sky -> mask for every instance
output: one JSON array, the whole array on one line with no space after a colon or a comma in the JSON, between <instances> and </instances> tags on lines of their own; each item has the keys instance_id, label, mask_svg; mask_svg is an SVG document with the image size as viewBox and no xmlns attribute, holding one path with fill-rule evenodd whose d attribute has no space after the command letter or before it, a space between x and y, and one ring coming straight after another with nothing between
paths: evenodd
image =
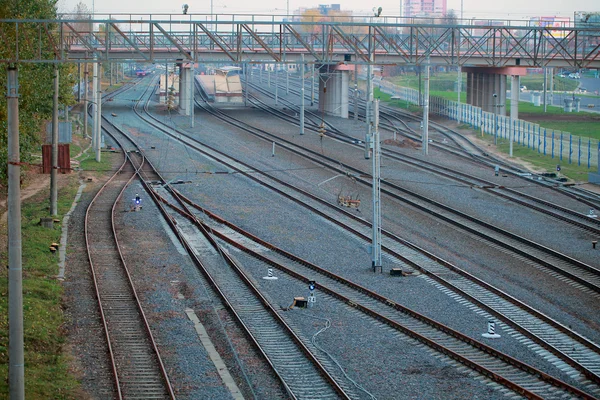
<instances>
[{"instance_id":1,"label":"sky","mask_svg":"<svg viewBox=\"0 0 600 400\"><path fill-rule=\"evenodd\" d=\"M285 14L289 3L290 14L300 7L312 8L320 4L340 4L343 10L351 10L356 15L368 15L373 7L383 7L383 16L398 16L400 11L400 0L371 0L367 2L360 0L264 0L257 1L239 0L183 0L176 1L150 0L58 0L58 6L59 12L71 12L80 1L87 5L90 10L94 9L96 13L138 13L142 14L159 13L179 14L184 3L189 4L189 13L200 14L209 14L212 1L214 14ZM486 18L520 20L535 16L552 16L573 17L574 11L595 11L600 12L600 1L596 0L491 0L447 0L448 9L455 9L460 16L461 4L465 18Z\"/></svg>"}]
</instances>

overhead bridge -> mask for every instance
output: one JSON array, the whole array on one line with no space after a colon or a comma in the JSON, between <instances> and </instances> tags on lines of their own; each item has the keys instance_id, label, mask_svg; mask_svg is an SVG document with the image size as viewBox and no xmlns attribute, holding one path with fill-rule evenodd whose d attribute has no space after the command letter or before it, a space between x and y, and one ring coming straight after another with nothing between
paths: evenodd
<instances>
[{"instance_id":1,"label":"overhead bridge","mask_svg":"<svg viewBox=\"0 0 600 400\"><path fill-rule=\"evenodd\" d=\"M445 25L422 19L345 17L339 20L332 17L316 22L277 21L278 16L227 15L214 22L204 15L126 15L112 14L105 19L74 19L40 20L0 20L0 37L16 37L0 54L0 63L70 62L80 63L93 61L128 61L158 63L192 61L206 63L299 63L303 54L307 63L315 63L320 65L344 63L386 65L422 65L428 57L432 64L480 67L510 67L514 66L551 67L600 68L600 26L588 25L582 22L572 26L552 27L529 26L527 22L470 20L451 25Z\"/></svg>"}]
</instances>

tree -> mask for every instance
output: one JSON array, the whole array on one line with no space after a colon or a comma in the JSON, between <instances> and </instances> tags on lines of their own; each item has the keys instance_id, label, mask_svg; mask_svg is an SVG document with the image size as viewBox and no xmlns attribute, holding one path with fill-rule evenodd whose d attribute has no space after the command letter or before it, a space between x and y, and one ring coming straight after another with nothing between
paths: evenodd
<instances>
[{"instance_id":1,"label":"tree","mask_svg":"<svg viewBox=\"0 0 600 400\"><path fill-rule=\"evenodd\" d=\"M52 115L54 66L50 64L18 64L19 80L19 124L21 161L26 162L32 161L32 153L39 152L39 147L45 135L43 128L44 124ZM3 0L0 9L0 19L57 19L55 0ZM52 45L46 35L38 36L38 31L35 24L24 24L19 26L19 53L25 57L35 55L40 39L44 49L51 49ZM0 185L5 186L7 181L7 151L8 141L7 102L3 99L0 103ZM60 86L59 97L62 104L74 104L74 99L72 91L75 80L73 72L74 66L60 65ZM17 41L17 33L12 24L4 24L3 34L8 45L0 46L0 55L5 56ZM7 65L3 63L0 67L0 87L6 88L7 82ZM0 97L5 99L6 91ZM55 29L50 25L49 29Z\"/></svg>"}]
</instances>

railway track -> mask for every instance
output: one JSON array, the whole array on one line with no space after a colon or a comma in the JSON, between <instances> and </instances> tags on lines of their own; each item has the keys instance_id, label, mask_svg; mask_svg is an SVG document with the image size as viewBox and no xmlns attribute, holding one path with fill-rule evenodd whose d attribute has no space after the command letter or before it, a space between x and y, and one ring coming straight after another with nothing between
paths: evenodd
<instances>
[{"instance_id":1,"label":"railway track","mask_svg":"<svg viewBox=\"0 0 600 400\"><path fill-rule=\"evenodd\" d=\"M559 205L539 197L531 195L510 187L466 173L426 160L399 152L388 146L382 149L382 156L402 163L464 184L474 188L480 188L489 193L562 221L593 234L600 235L600 220L589 217L588 207L593 207L597 204L587 201L581 201L577 211ZM460 156L470 155L469 162L482 162L492 167L496 165L503 165L502 173L511 173L516 176L523 177L523 170L515 170L513 166L498 158L491 158L468 139L438 124L434 124L435 129L443 134L456 144L456 148L461 150ZM299 125L297 117L285 113L270 106L253 96L253 103L259 108L292 124ZM400 122L410 129L403 120L396 116L397 112L388 107L381 118L388 121L390 130L395 126L392 120ZM333 137L355 144L359 140L349 136L329 124L327 128ZM310 113L309 118L311 122L308 127L317 133L320 126L316 115ZM253 85L253 89L268 96L273 94L264 88ZM298 106L282 98L282 103L286 104L292 110L296 110ZM412 140L420 140L415 136ZM533 179L527 178L528 183Z\"/></svg>"},{"instance_id":2,"label":"railway track","mask_svg":"<svg viewBox=\"0 0 600 400\"><path fill-rule=\"evenodd\" d=\"M98 192L88 207L85 218L85 238L90 266L111 362L115 385L115 399L176 399L173 390L133 284L120 250L114 224L115 210L125 188L136 175L136 169L126 156L121 166L109 180Z\"/></svg>"},{"instance_id":3,"label":"railway track","mask_svg":"<svg viewBox=\"0 0 600 400\"><path fill-rule=\"evenodd\" d=\"M593 398L593 396L563 384L540 371L530 367L490 347L407 308L366 288L299 258L211 213L189 199L185 198L186 202L196 209L198 214L186 216L192 220L201 217L213 234L234 247L304 283L317 279L317 289L333 297L345 305L358 310L366 315L395 329L401 333L418 340L439 352L528 398L560 398L571 395L583 398ZM247 240L240 240L240 234Z\"/></svg>"},{"instance_id":4,"label":"railway track","mask_svg":"<svg viewBox=\"0 0 600 400\"><path fill-rule=\"evenodd\" d=\"M265 357L287 390L291 398L298 399L313 398L314 393L319 393L322 399L356 398L353 387L346 383L338 384L328 371L335 369L327 359L319 360L308 347L306 339L299 338L274 308L241 270L235 261L214 242L209 231L199 229L177 213L169 212L159 203L159 208L174 231L188 251L191 257L209 282L238 320L256 346ZM149 162L139 163L136 172L152 198L157 199L157 193L161 193L163 201L167 196L173 203L178 203L176 196L172 195L169 186ZM140 157L141 151L138 147L132 154L136 157ZM184 203L179 202L180 207L185 207Z\"/></svg>"},{"instance_id":5,"label":"railway track","mask_svg":"<svg viewBox=\"0 0 600 400\"><path fill-rule=\"evenodd\" d=\"M586 339L581 337L564 327L489 285L482 282L448 263L385 231L384 236L391 239L396 243L385 247L385 251L401 260L426 273L434 279L500 318L545 349L550 349L548 354L554 354L567 364L572 365L590 379L595 380L594 376L598 374L597 367L598 350L596 345ZM354 234L361 235L364 240L368 242L370 224L348 213L344 213L345 219L354 219L351 223L344 221L343 225L352 226ZM263 179L255 177L268 175L259 173L250 166L228 160L227 166L267 186ZM293 200L298 198L298 188L285 188L285 184L269 176L270 188ZM226 155L213 150L207 151L204 147L186 140L185 142L204 154L222 163L229 159ZM326 215L332 211L323 211L318 208L336 208L308 193L302 193L308 198L312 197L316 206L310 208L320 215ZM333 222L340 220L339 215L336 215ZM547 336L542 335L540 331L548 332ZM183 132L179 132L176 136L181 137ZM283 189L274 187L282 184ZM444 270L439 270L441 264ZM449 275L449 271L454 273Z\"/></svg>"},{"instance_id":6,"label":"railway track","mask_svg":"<svg viewBox=\"0 0 600 400\"><path fill-rule=\"evenodd\" d=\"M594 267L530 240L512 233L493 224L471 216L465 213L388 181L382 180L382 186L381 193L456 227L483 240L493 246L498 246L535 263L538 267L553 276L568 280L572 285L592 293L600 293L600 270ZM290 141L265 132L260 132L237 119L216 110L210 110L212 114L221 118L229 123L263 139L270 141L276 138L278 146L326 168L337 174L352 174L356 182L367 188L371 187L371 181L368 173L311 150L303 148Z\"/></svg>"},{"instance_id":7,"label":"railway track","mask_svg":"<svg viewBox=\"0 0 600 400\"><path fill-rule=\"evenodd\" d=\"M591 208L600 209L600 199L597 194L568 185L565 185L554 180L549 180L540 175L532 174L503 159L496 157L482 149L466 137L458 132L430 120L429 125L431 131L438 134L447 139L443 141L437 140L429 145L467 160L474 161L493 168L497 165L501 166L503 173L509 174L524 179L528 182L545 187L572 199ZM405 120L420 122L421 118L407 111L398 108L380 105L380 127L398 132L417 142L421 142L421 136L409 127ZM352 138L328 124L328 130L346 140L355 143L361 138ZM266 88L252 84L252 89L266 95L273 96ZM279 100L293 110L298 111L297 105L283 98ZM364 120L365 109L364 100L359 99L360 118ZM299 96L299 91L293 89L289 91ZM294 86L299 86L299 82L293 81ZM288 121L298 125L297 121ZM381 149L387 152L391 149ZM318 119L317 115L313 116Z\"/></svg>"}]
</instances>

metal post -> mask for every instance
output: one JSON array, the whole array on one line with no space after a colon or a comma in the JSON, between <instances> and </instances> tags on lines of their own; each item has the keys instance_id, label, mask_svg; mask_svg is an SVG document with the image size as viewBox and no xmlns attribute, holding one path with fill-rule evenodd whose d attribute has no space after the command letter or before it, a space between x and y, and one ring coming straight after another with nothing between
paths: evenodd
<instances>
[{"instance_id":1,"label":"metal post","mask_svg":"<svg viewBox=\"0 0 600 400\"><path fill-rule=\"evenodd\" d=\"M354 64L354 79L355 83L354 96L354 120L358 122L358 99L359 95L358 88L358 64Z\"/></svg>"},{"instance_id":2,"label":"metal post","mask_svg":"<svg viewBox=\"0 0 600 400\"><path fill-rule=\"evenodd\" d=\"M102 133L101 118L102 96L101 85L101 65L98 65L99 77L97 82L98 86L97 93L97 100L96 98L97 105L96 109L98 113L94 116L97 125L96 134L96 156L95 158L97 162L101 162L101 145L102 141L101 137Z\"/></svg>"},{"instance_id":3,"label":"metal post","mask_svg":"<svg viewBox=\"0 0 600 400\"><path fill-rule=\"evenodd\" d=\"M168 79L169 75L168 70L168 63L166 63L165 66L165 104L167 104L169 90L168 87Z\"/></svg>"},{"instance_id":4,"label":"metal post","mask_svg":"<svg viewBox=\"0 0 600 400\"><path fill-rule=\"evenodd\" d=\"M544 72L543 91L543 96L544 112L547 112L547 69L545 66L543 70Z\"/></svg>"},{"instance_id":5,"label":"metal post","mask_svg":"<svg viewBox=\"0 0 600 400\"><path fill-rule=\"evenodd\" d=\"M94 149L96 148L97 128L96 120L97 116L97 106L98 108L97 100L98 94L97 96L98 84L98 65L95 61L92 65L92 73L93 77L92 82L92 99L93 97L92 106L93 123L92 128L92 148Z\"/></svg>"},{"instance_id":6,"label":"metal post","mask_svg":"<svg viewBox=\"0 0 600 400\"><path fill-rule=\"evenodd\" d=\"M550 105L553 105L553 94L554 85L553 81L554 77L553 68L548 68L549 82L549 89L550 93L549 96L549 101Z\"/></svg>"},{"instance_id":7,"label":"metal post","mask_svg":"<svg viewBox=\"0 0 600 400\"><path fill-rule=\"evenodd\" d=\"M110 65L109 73L110 73L109 81L109 85L112 86L113 86L113 71L114 67L112 62L108 65Z\"/></svg>"},{"instance_id":8,"label":"metal post","mask_svg":"<svg viewBox=\"0 0 600 400\"><path fill-rule=\"evenodd\" d=\"M311 63L312 69L312 75L311 94L311 108L314 104L315 94L315 67L314 62L312 65Z\"/></svg>"},{"instance_id":9,"label":"metal post","mask_svg":"<svg viewBox=\"0 0 600 400\"><path fill-rule=\"evenodd\" d=\"M457 68L457 101L460 105L461 100L462 82L462 74L460 65L458 65Z\"/></svg>"},{"instance_id":10,"label":"metal post","mask_svg":"<svg viewBox=\"0 0 600 400\"><path fill-rule=\"evenodd\" d=\"M422 92L422 69L420 65L418 67L418 83L419 99L418 105L420 106L424 105L422 103L422 97L423 99Z\"/></svg>"},{"instance_id":11,"label":"metal post","mask_svg":"<svg viewBox=\"0 0 600 400\"><path fill-rule=\"evenodd\" d=\"M191 55L192 59L190 69L190 76L191 74L190 81L190 124L191 128L194 128L194 91L195 87L194 83L195 69L194 54L192 51Z\"/></svg>"},{"instance_id":12,"label":"metal post","mask_svg":"<svg viewBox=\"0 0 600 400\"><path fill-rule=\"evenodd\" d=\"M84 68L84 116L83 139L87 138L88 128L88 110L89 88L89 78L88 63L85 63Z\"/></svg>"},{"instance_id":13,"label":"metal post","mask_svg":"<svg viewBox=\"0 0 600 400\"><path fill-rule=\"evenodd\" d=\"M249 76L248 69L249 71L248 64L246 63L244 64L245 72L245 80L244 101L244 105L247 106L248 99L249 81Z\"/></svg>"},{"instance_id":14,"label":"metal post","mask_svg":"<svg viewBox=\"0 0 600 400\"><path fill-rule=\"evenodd\" d=\"M81 101L81 63L79 63L77 64L78 70L78 82L77 86L78 90L77 97L77 102L80 103Z\"/></svg>"},{"instance_id":15,"label":"metal post","mask_svg":"<svg viewBox=\"0 0 600 400\"><path fill-rule=\"evenodd\" d=\"M429 94L430 72L430 60L428 56L426 60L425 72L424 85L423 108L423 123L422 142L423 154L428 156L428 131L429 109Z\"/></svg>"},{"instance_id":16,"label":"metal post","mask_svg":"<svg viewBox=\"0 0 600 400\"><path fill-rule=\"evenodd\" d=\"M510 114L511 128L509 131L509 157L513 157L513 145L515 134L515 128L514 126L515 122L518 118L518 102L519 97L520 83L519 76L511 76L511 107Z\"/></svg>"},{"instance_id":17,"label":"metal post","mask_svg":"<svg viewBox=\"0 0 600 400\"><path fill-rule=\"evenodd\" d=\"M289 70L287 68L287 63L286 65L286 95L289 95Z\"/></svg>"},{"instance_id":18,"label":"metal post","mask_svg":"<svg viewBox=\"0 0 600 400\"><path fill-rule=\"evenodd\" d=\"M278 66L276 63L275 72L275 105L278 105L278 70Z\"/></svg>"},{"instance_id":19,"label":"metal post","mask_svg":"<svg viewBox=\"0 0 600 400\"><path fill-rule=\"evenodd\" d=\"M304 96L305 88L305 76L304 71L305 67L304 60L304 54L301 54L301 88L300 95L301 99L300 106L300 135L303 135L305 126L304 127L305 121L305 103L304 105L305 100Z\"/></svg>"},{"instance_id":20,"label":"metal post","mask_svg":"<svg viewBox=\"0 0 600 400\"><path fill-rule=\"evenodd\" d=\"M8 293L8 311L9 339L8 343L9 351L9 394L11 400L25 400L23 317L22 272L21 212L19 131L18 84L18 71L16 67L8 66L7 91L8 155L8 240L8 257L9 263L8 280L9 284Z\"/></svg>"},{"instance_id":21,"label":"metal post","mask_svg":"<svg viewBox=\"0 0 600 400\"><path fill-rule=\"evenodd\" d=\"M379 100L375 100L373 103L373 128L372 141L373 145L372 166L372 175L373 181L372 185L373 189L372 198L373 209L372 236L372 265L374 273L378 268L382 271L381 244L381 209L380 182L381 178L380 169L380 148L378 127L379 115Z\"/></svg>"},{"instance_id":22,"label":"metal post","mask_svg":"<svg viewBox=\"0 0 600 400\"><path fill-rule=\"evenodd\" d=\"M52 131L52 145L51 168L50 193L50 215L58 215L57 206L57 199L58 191L57 187L58 161L58 132L59 128L58 111L59 73L58 64L54 64L54 83L53 106Z\"/></svg>"},{"instance_id":23,"label":"metal post","mask_svg":"<svg viewBox=\"0 0 600 400\"><path fill-rule=\"evenodd\" d=\"M373 58L372 37L371 29L369 26L368 42L369 62L367 66L367 77L366 81L367 85L366 102L366 122L367 128L365 136L365 152L364 156L366 160L370 158L371 136L372 123L371 118L371 108L373 100L373 87L372 80L373 76L372 67Z\"/></svg>"}]
</instances>

